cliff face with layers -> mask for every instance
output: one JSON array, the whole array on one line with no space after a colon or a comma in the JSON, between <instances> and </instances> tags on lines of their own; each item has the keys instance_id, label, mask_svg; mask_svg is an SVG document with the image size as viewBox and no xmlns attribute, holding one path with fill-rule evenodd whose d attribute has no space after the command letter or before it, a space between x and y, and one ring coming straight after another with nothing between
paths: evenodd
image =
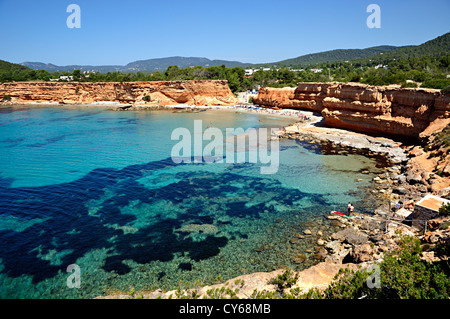
<instances>
[{"instance_id":1,"label":"cliff face with layers","mask_svg":"<svg viewBox=\"0 0 450 319\"><path fill-rule=\"evenodd\" d=\"M88 82L17 82L0 84L0 97L7 96L11 97L9 104L48 103L87 104L99 102L110 102L129 103L147 105L170 105L181 104L204 105L230 105L235 104L237 100L229 88L227 81L215 80L199 80L197 81L170 81L148 82L98 82L94 83Z\"/></svg>"},{"instance_id":2,"label":"cliff face with layers","mask_svg":"<svg viewBox=\"0 0 450 319\"><path fill-rule=\"evenodd\" d=\"M261 89L258 96L252 100L255 104L273 107L311 110L322 114L325 119L325 125L332 127L342 128L361 132L414 138L423 137L443 128L450 123L450 95L442 93L438 90L428 89L415 89L371 86L362 84L328 83L299 83L297 88L285 88L281 89L267 88Z\"/></svg>"}]
</instances>

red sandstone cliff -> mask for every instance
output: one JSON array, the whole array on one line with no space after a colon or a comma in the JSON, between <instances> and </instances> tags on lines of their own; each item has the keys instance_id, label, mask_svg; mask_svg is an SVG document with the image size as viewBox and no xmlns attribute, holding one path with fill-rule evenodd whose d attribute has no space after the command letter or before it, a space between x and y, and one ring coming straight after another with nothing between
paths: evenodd
<instances>
[{"instance_id":1,"label":"red sandstone cliff","mask_svg":"<svg viewBox=\"0 0 450 319\"><path fill-rule=\"evenodd\" d=\"M167 105L182 104L205 105L231 105L237 103L237 99L229 89L227 81L215 80L199 80L197 81L170 81L148 82L100 82L95 83L87 82L17 82L0 84L0 97L7 96L11 97L10 104L45 103L88 104L96 102L111 102L130 103L148 105ZM144 102L144 96L148 96Z\"/></svg>"},{"instance_id":2,"label":"red sandstone cliff","mask_svg":"<svg viewBox=\"0 0 450 319\"><path fill-rule=\"evenodd\" d=\"M285 88L281 89L267 88L261 89L258 96L253 99L254 103L265 106L285 108L293 108L311 110L322 114L325 119L325 125L335 127L348 129L365 133L384 134L395 136L412 137L423 137L443 128L450 123L450 95L442 93L438 90L428 89L415 89L371 86L362 84L344 83L299 83L298 88Z\"/></svg>"}]
</instances>

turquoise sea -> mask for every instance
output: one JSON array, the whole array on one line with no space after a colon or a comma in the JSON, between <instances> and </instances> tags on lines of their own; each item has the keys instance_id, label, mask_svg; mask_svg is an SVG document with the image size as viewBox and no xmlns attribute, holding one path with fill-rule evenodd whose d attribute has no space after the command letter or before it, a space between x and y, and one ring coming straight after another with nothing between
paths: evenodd
<instances>
[{"instance_id":1,"label":"turquoise sea","mask_svg":"<svg viewBox=\"0 0 450 319\"><path fill-rule=\"evenodd\" d=\"M253 272L270 271L284 267L301 269L315 264L315 237L299 239L297 235L307 228L330 234L332 225L323 216L333 209L344 210L348 202L352 202L358 211L368 212L379 204L368 190L372 179L382 168L382 163L358 154L335 149L330 146L292 140L280 140L279 167L277 174L261 175L259 163L173 163L170 152L177 141L170 140L172 131L180 126L192 130L195 120L202 120L203 126L216 127L223 131L227 128L271 128L287 126L295 121L271 116L214 110L198 113L173 113L169 111L109 111L104 108L67 106L55 107L0 107L0 298L90 298L111 292L161 288L165 290L176 289L180 282L216 283L219 276L226 279ZM69 288L66 281L71 274L66 271L70 264L79 265L81 288ZM308 258L299 264L294 261L297 254L303 254Z\"/></svg>"}]
</instances>

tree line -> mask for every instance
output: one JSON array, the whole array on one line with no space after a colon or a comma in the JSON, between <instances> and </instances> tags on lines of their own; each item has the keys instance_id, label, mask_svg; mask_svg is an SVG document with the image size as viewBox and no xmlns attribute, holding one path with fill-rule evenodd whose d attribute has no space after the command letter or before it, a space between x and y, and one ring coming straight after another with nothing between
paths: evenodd
<instances>
[{"instance_id":1,"label":"tree line","mask_svg":"<svg viewBox=\"0 0 450 319\"><path fill-rule=\"evenodd\" d=\"M362 59L345 62L323 63L297 70L284 67L273 67L269 70L260 69L249 76L245 76L245 69L238 67L228 68L224 65L207 67L198 66L194 67L180 68L176 65L170 66L164 71L123 73L119 72L97 73L83 73L78 70L71 72L49 72L42 70L34 70L21 66L8 63L0 65L0 82L25 81L49 81L53 79L58 79L62 76L71 76L73 81L90 82L116 82L194 80L211 80L216 79L227 80L232 93L256 88L260 86L277 87L296 87L298 82L358 82L371 85L379 85L400 84L404 87L421 87L450 90L450 78L448 78L450 62L450 54L439 56L412 57L400 59Z\"/></svg>"}]
</instances>

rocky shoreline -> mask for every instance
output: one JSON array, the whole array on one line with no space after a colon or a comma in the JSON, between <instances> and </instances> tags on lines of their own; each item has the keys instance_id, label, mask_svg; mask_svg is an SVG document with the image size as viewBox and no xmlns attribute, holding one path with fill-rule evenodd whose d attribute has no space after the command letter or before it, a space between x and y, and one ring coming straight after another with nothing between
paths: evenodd
<instances>
[{"instance_id":1,"label":"rocky shoreline","mask_svg":"<svg viewBox=\"0 0 450 319\"><path fill-rule=\"evenodd\" d=\"M419 238L425 246L448 242L450 235L450 229L440 225L449 225L450 218L439 218L428 221L428 233L423 233L402 222L395 213L401 207L412 212L417 196L430 192L448 198L450 187L432 188L433 185L447 185L448 178L438 176L417 165L413 160L418 154L418 147L414 145L403 145L399 142L386 138L370 136L338 129L320 127L320 117L316 117L314 122L306 123L300 122L286 128L280 134L279 138L292 138L325 146L332 145L342 150L355 150L369 157L380 156L385 160L385 171L373 180L371 192L380 195L391 201L391 205L383 205L374 211L374 215L354 214L352 219L331 213L322 217L321 223L309 223L309 227L300 234L296 234L290 241L293 246L299 241L308 240L316 243L314 251L302 252L293 257L292 262L302 264L308 257L303 253L310 253L316 264L302 271L294 272L298 277L296 284L291 287L305 293L311 288L322 290L326 289L340 269L346 268L354 270L367 267L372 264L381 262L385 253L395 251L401 240L401 236L413 236ZM246 274L218 284L204 287L200 286L181 287L171 291L158 290L149 292L118 293L98 298L112 299L145 298L153 299L186 298L237 298L241 299L256 298L259 294L274 292L278 289L275 284L270 283L272 279L283 274L285 268L270 272ZM430 250L422 253L423 259L432 262L440 259ZM433 181L440 179L439 183Z\"/></svg>"},{"instance_id":2,"label":"rocky shoreline","mask_svg":"<svg viewBox=\"0 0 450 319\"><path fill-rule=\"evenodd\" d=\"M313 143L328 144L357 151L362 154L369 157L379 156L383 157L387 168L385 172L374 179L375 185L375 191L390 195L392 200L398 200L400 195L407 195L409 194L419 196L427 193L431 193L443 197L448 197L450 193L450 180L445 172L446 167L442 168L445 174L440 175L433 172L433 170L437 164L435 160L432 165L426 161L434 155L426 151L419 145L411 143L406 144L386 137L376 137L372 136L340 129L324 127L318 116L319 120L305 125L301 122L297 123L285 128L278 137L283 138L287 138L296 139Z\"/></svg>"},{"instance_id":3,"label":"rocky shoreline","mask_svg":"<svg viewBox=\"0 0 450 319\"><path fill-rule=\"evenodd\" d=\"M450 235L450 229L441 230L441 225L450 223L450 218L438 218L429 222L431 230L422 235L410 227L401 223L389 222L377 217L357 216L351 219L333 214L324 216L334 225L335 232L328 236L324 236L321 231L306 229L300 236L318 241L315 251L315 258L321 261L311 267L297 272L293 272L292 276L296 275L298 279L296 283L289 288L294 290L298 288L301 293L306 293L311 289L317 289L321 291L327 288L341 269L357 270L366 268L370 265L382 262L385 253L394 251L400 243L402 236L414 236L420 238L424 246L447 242ZM117 293L99 297L96 299L128 299L132 298L155 299L212 299L225 298L254 299L277 291L277 285L270 281L279 276L283 275L285 268L270 272L261 272L243 275L237 277L215 285L203 286L196 284L187 285L170 291L163 291L159 289L154 291L134 291ZM439 257L435 256L434 251L430 250L422 253L422 259L430 262L439 261ZM297 258L302 259L301 253Z\"/></svg>"}]
</instances>

